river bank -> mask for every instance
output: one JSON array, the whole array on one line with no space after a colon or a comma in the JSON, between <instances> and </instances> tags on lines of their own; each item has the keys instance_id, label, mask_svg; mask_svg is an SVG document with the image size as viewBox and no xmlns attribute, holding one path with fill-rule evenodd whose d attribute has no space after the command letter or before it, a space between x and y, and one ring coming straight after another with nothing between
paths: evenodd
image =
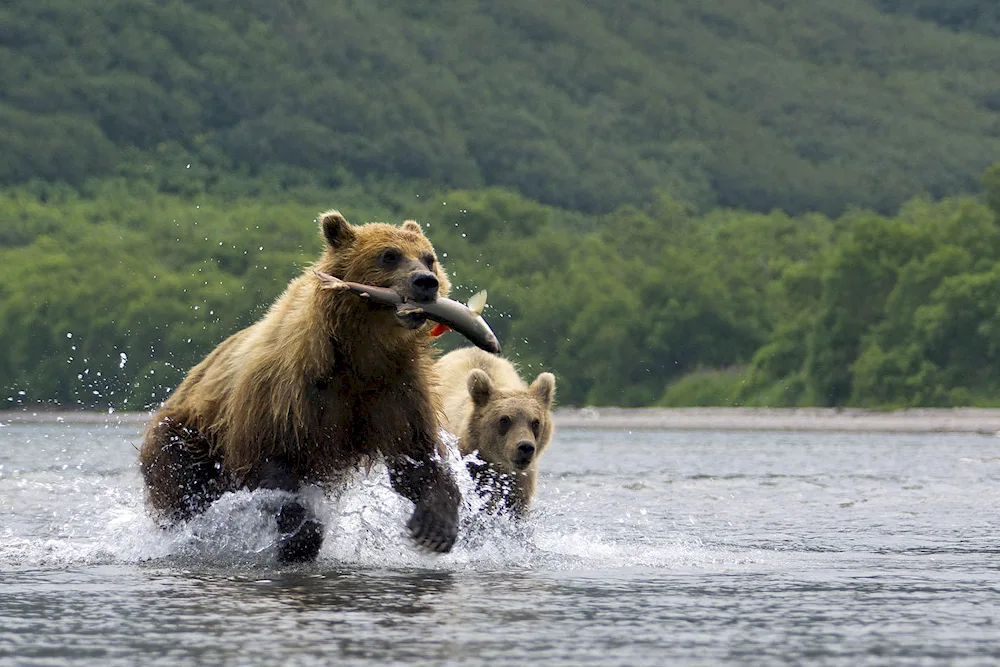
<instances>
[{"instance_id":1,"label":"river bank","mask_svg":"<svg viewBox=\"0 0 1000 667\"><path fill-rule=\"evenodd\" d=\"M803 408L799 409L771 408L564 408L556 410L556 426L591 428L743 431L812 431L928 433L941 432L994 434L1000 432L1000 410L972 408L936 409L913 409L894 411L877 411L858 409Z\"/></svg>"},{"instance_id":2,"label":"river bank","mask_svg":"<svg viewBox=\"0 0 1000 667\"><path fill-rule=\"evenodd\" d=\"M913 409L894 411L810 408L795 409L745 408L558 408L553 412L556 428L700 430L735 431L813 431L922 433L939 432L997 434L1000 430L1000 409L965 408L943 409ZM29 410L0 412L0 425L27 423L85 423L134 426L139 429L152 415L146 412L117 413Z\"/></svg>"}]
</instances>

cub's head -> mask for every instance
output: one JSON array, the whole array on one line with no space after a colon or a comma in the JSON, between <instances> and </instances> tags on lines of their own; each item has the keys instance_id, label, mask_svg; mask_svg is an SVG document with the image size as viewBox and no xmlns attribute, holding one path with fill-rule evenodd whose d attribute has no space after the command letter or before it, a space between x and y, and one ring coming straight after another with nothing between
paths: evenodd
<instances>
[{"instance_id":1,"label":"cub's head","mask_svg":"<svg viewBox=\"0 0 1000 667\"><path fill-rule=\"evenodd\" d=\"M553 429L551 411L555 388L555 378L550 372L540 373L528 389L502 390L494 386L487 372L474 368L467 377L467 384L473 407L466 436L476 447L482 460L507 473L523 471L535 465L551 438Z\"/></svg>"},{"instance_id":2,"label":"cub's head","mask_svg":"<svg viewBox=\"0 0 1000 667\"><path fill-rule=\"evenodd\" d=\"M439 264L433 247L418 223L409 219L399 226L382 223L373 223L357 226L351 225L339 211L329 211L319 216L320 231L328 247L317 266L325 272L344 280L374 286L390 288L405 298L418 302L428 302L448 295L450 283L444 270ZM424 321L413 321L412 325L419 326Z\"/></svg>"}]
</instances>

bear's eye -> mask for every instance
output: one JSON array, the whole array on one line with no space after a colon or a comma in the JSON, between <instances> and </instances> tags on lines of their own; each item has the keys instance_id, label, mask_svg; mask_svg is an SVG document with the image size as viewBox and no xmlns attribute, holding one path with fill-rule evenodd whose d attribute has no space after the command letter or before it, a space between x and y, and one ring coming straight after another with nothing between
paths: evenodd
<instances>
[{"instance_id":1,"label":"bear's eye","mask_svg":"<svg viewBox=\"0 0 1000 667\"><path fill-rule=\"evenodd\" d=\"M534 419L531 423L531 428L533 435L537 438L539 434L541 424L539 419Z\"/></svg>"},{"instance_id":2,"label":"bear's eye","mask_svg":"<svg viewBox=\"0 0 1000 667\"><path fill-rule=\"evenodd\" d=\"M428 254L423 256L423 262L427 268L432 270L435 264L436 258L432 255Z\"/></svg>"},{"instance_id":3,"label":"bear's eye","mask_svg":"<svg viewBox=\"0 0 1000 667\"><path fill-rule=\"evenodd\" d=\"M506 434L509 429L511 425L511 421L510 417L506 416L502 416L498 421L498 430L501 436L502 435Z\"/></svg>"},{"instance_id":4,"label":"bear's eye","mask_svg":"<svg viewBox=\"0 0 1000 667\"><path fill-rule=\"evenodd\" d=\"M395 268L402 258L402 254L398 249L392 248L384 249L379 256L378 261L379 265L383 268Z\"/></svg>"}]
</instances>

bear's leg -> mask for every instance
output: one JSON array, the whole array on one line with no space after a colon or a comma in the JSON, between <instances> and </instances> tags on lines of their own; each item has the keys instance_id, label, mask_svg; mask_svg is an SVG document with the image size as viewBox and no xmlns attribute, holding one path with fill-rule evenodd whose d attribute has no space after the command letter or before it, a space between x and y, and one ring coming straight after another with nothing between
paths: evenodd
<instances>
[{"instance_id":1,"label":"bear's leg","mask_svg":"<svg viewBox=\"0 0 1000 667\"><path fill-rule=\"evenodd\" d=\"M507 497L509 490L509 478L489 464L485 463L475 463L469 462L466 467L475 485L475 490L479 497L485 501L480 510L489 514L494 514L507 510Z\"/></svg>"},{"instance_id":2,"label":"bear's leg","mask_svg":"<svg viewBox=\"0 0 1000 667\"><path fill-rule=\"evenodd\" d=\"M451 474L441 462L430 458L415 460L406 456L398 456L388 462L391 484L397 492L414 502L415 508L407 526L417 543L430 550L442 553L449 552L457 539L458 511L460 500L460 492Z\"/></svg>"},{"instance_id":3,"label":"bear's leg","mask_svg":"<svg viewBox=\"0 0 1000 667\"><path fill-rule=\"evenodd\" d=\"M279 543L279 560L284 563L308 562L314 560L317 556L323 541L323 525L296 497L283 502L276 515L277 525L282 538ZM293 494L298 492L301 486L299 481L288 465L279 460L270 460L262 466L259 475L258 487L285 491Z\"/></svg>"},{"instance_id":4,"label":"bear's leg","mask_svg":"<svg viewBox=\"0 0 1000 667\"><path fill-rule=\"evenodd\" d=\"M489 514L508 513L515 519L523 519L527 517L537 484L537 471L533 469L518 471L505 472L487 463L470 463L466 466L476 486L476 493L486 501L481 510Z\"/></svg>"},{"instance_id":5,"label":"bear's leg","mask_svg":"<svg viewBox=\"0 0 1000 667\"><path fill-rule=\"evenodd\" d=\"M196 430L169 419L164 419L147 434L140 451L140 468L149 493L149 501L171 523L184 521L201 512L228 490L222 471L221 461L211 455L209 442Z\"/></svg>"},{"instance_id":6,"label":"bear's leg","mask_svg":"<svg viewBox=\"0 0 1000 667\"><path fill-rule=\"evenodd\" d=\"M530 469L516 473L509 497L508 504L512 510L515 517L522 519L526 518L528 514L532 500L535 494L537 485L537 470L533 469Z\"/></svg>"}]
</instances>

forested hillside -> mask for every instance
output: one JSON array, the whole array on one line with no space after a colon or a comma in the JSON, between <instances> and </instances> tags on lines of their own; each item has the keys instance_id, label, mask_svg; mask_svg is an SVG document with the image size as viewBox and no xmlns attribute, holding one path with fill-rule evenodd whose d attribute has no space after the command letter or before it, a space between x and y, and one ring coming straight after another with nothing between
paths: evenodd
<instances>
[{"instance_id":1,"label":"forested hillside","mask_svg":"<svg viewBox=\"0 0 1000 667\"><path fill-rule=\"evenodd\" d=\"M1000 5L992 0L873 0L875 6L886 12L909 15L957 31L973 31L992 36L1000 36Z\"/></svg>"},{"instance_id":2,"label":"forested hillside","mask_svg":"<svg viewBox=\"0 0 1000 667\"><path fill-rule=\"evenodd\" d=\"M1000 43L995 5L969 0L847 0L813 3L778 0L626 0L477 3L466 0L397 3L237 0L9 0L0 7L0 395L9 407L46 405L137 410L161 401L191 366L227 335L252 322L321 248L314 215L335 206L355 222L414 218L424 224L462 298L487 287L490 319L510 356L529 372L554 370L561 404L835 406L1000 405L1000 163L1000 98ZM450 333L439 344L462 343Z\"/></svg>"},{"instance_id":3,"label":"forested hillside","mask_svg":"<svg viewBox=\"0 0 1000 667\"><path fill-rule=\"evenodd\" d=\"M10 406L36 403L137 409L158 403L196 361L227 335L255 320L292 277L317 256L321 245L313 216L323 207L341 201L350 220L400 220L403 214L423 221L455 283L458 299L488 287L491 303L486 313L510 355L528 371L555 370L563 405L607 404L838 405L897 406L1000 405L1000 165L986 176L987 206L971 198L910 201L893 217L857 211L832 220L821 215L756 214L722 209L701 215L664 196L642 211L628 206L606 216L586 217L541 205L501 190L429 192L301 189L265 199L186 198L118 180L97 184L84 196L64 187L10 188L0 201L0 382ZM455 333L441 339L445 346L462 343Z\"/></svg>"},{"instance_id":4,"label":"forested hillside","mask_svg":"<svg viewBox=\"0 0 1000 667\"><path fill-rule=\"evenodd\" d=\"M355 177L415 181L452 187L504 186L543 203L592 213L609 212L624 204L648 205L659 191L707 210L714 206L838 214L852 205L890 212L910 196L925 193L938 197L976 191L979 176L1000 154L1000 42L991 38L997 10L985 2L865 0L813 3L778 0L603 0L596 2L515 0L503 3L446 0L383 3L318 0L8 0L0 11L0 184L40 178L77 184L100 174L144 175L170 191L177 170L191 163L210 192L219 174L243 173L337 185Z\"/></svg>"}]
</instances>

